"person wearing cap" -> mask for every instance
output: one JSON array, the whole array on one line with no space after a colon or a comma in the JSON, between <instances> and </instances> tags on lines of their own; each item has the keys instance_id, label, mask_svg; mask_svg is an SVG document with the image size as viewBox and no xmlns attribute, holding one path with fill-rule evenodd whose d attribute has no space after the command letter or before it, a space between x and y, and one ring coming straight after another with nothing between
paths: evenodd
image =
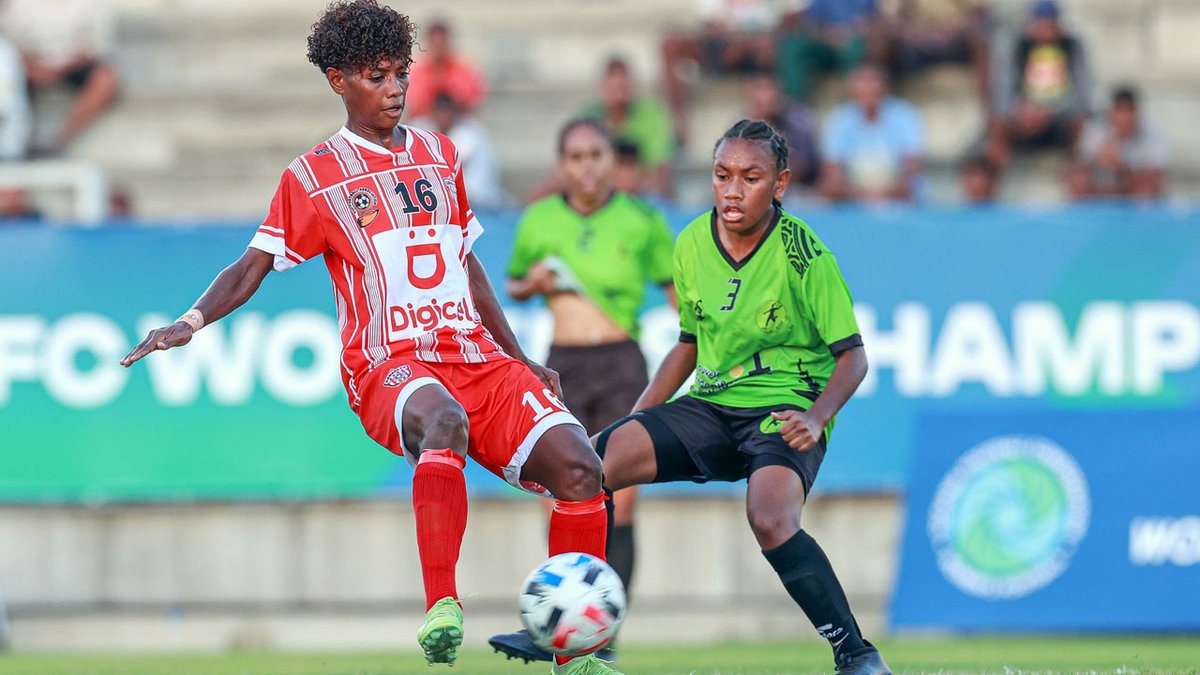
<instances>
[{"instance_id":1,"label":"person wearing cap","mask_svg":"<svg viewBox=\"0 0 1200 675\"><path fill-rule=\"evenodd\" d=\"M1053 0L1036 0L1030 5L1029 16L1022 34L1012 45L1009 53L997 55L994 61L996 68L993 84L994 117L989 125L986 154L1000 169L1008 165L1013 147L1072 147L1080 129L1090 112L1089 98L1092 78L1084 45L1062 27L1060 6Z\"/></svg>"}]
</instances>

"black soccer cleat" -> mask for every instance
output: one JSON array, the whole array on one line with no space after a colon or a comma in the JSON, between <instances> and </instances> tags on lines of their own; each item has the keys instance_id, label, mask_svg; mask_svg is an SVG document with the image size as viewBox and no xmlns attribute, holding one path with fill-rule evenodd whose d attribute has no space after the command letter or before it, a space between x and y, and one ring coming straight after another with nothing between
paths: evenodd
<instances>
[{"instance_id":1,"label":"black soccer cleat","mask_svg":"<svg viewBox=\"0 0 1200 675\"><path fill-rule=\"evenodd\" d=\"M489 645L493 647L496 652L506 655L507 659L521 659L527 664L531 662L549 662L553 661L553 655L534 644L527 630L522 630L512 633L494 635L489 640ZM609 663L615 663L617 658L616 652L609 648L602 648L595 652L596 657Z\"/></svg>"},{"instance_id":2,"label":"black soccer cleat","mask_svg":"<svg viewBox=\"0 0 1200 675\"><path fill-rule=\"evenodd\" d=\"M837 675L892 675L892 671L887 666L878 650L872 646L868 649L852 656L844 655L838 658L836 668Z\"/></svg>"},{"instance_id":3,"label":"black soccer cleat","mask_svg":"<svg viewBox=\"0 0 1200 675\"><path fill-rule=\"evenodd\" d=\"M523 629L513 633L500 634L492 636L488 642L497 652L505 654L508 659L520 658L527 664L534 661L549 662L553 660L553 655L534 644L527 630Z\"/></svg>"}]
</instances>

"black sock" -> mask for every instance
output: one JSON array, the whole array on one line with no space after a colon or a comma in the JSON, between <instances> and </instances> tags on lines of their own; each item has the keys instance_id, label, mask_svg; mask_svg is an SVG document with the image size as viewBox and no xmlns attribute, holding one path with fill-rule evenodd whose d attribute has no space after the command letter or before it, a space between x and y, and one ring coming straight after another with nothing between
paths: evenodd
<instances>
[{"instance_id":1,"label":"black sock","mask_svg":"<svg viewBox=\"0 0 1200 675\"><path fill-rule=\"evenodd\" d=\"M609 565L617 572L625 587L627 598L629 597L635 560L634 528L632 524L614 526L609 536L606 554Z\"/></svg>"},{"instance_id":2,"label":"black sock","mask_svg":"<svg viewBox=\"0 0 1200 675\"><path fill-rule=\"evenodd\" d=\"M829 640L837 660L844 656L854 656L868 648L864 643L844 592L827 557L815 540L801 529L796 535L778 547L762 553L781 579L790 596L799 605L822 637Z\"/></svg>"}]
</instances>

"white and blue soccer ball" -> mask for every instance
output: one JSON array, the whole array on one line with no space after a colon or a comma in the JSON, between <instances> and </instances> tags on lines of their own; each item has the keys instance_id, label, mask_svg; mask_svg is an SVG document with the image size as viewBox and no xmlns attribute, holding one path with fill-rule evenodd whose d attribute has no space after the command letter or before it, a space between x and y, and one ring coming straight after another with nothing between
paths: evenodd
<instances>
[{"instance_id":1,"label":"white and blue soccer ball","mask_svg":"<svg viewBox=\"0 0 1200 675\"><path fill-rule=\"evenodd\" d=\"M584 553L565 553L554 556L537 566L526 580L519 603L521 618L534 643L545 650L561 656L578 656L591 653L605 646L615 637L626 613L626 593L619 575L603 560Z\"/></svg>"}]
</instances>

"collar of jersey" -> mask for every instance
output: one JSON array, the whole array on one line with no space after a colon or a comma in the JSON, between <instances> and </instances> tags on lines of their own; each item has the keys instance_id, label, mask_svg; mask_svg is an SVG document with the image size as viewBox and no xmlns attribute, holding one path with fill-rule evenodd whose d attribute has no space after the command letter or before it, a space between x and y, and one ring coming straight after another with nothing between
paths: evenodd
<instances>
[{"instance_id":1,"label":"collar of jersey","mask_svg":"<svg viewBox=\"0 0 1200 675\"><path fill-rule=\"evenodd\" d=\"M405 125L401 125L405 130L405 144L403 149L398 151L385 147L361 137L350 131L347 127L343 126L337 133L349 142L376 153L389 155L404 154L408 152L410 148L413 134L410 128Z\"/></svg>"}]
</instances>

